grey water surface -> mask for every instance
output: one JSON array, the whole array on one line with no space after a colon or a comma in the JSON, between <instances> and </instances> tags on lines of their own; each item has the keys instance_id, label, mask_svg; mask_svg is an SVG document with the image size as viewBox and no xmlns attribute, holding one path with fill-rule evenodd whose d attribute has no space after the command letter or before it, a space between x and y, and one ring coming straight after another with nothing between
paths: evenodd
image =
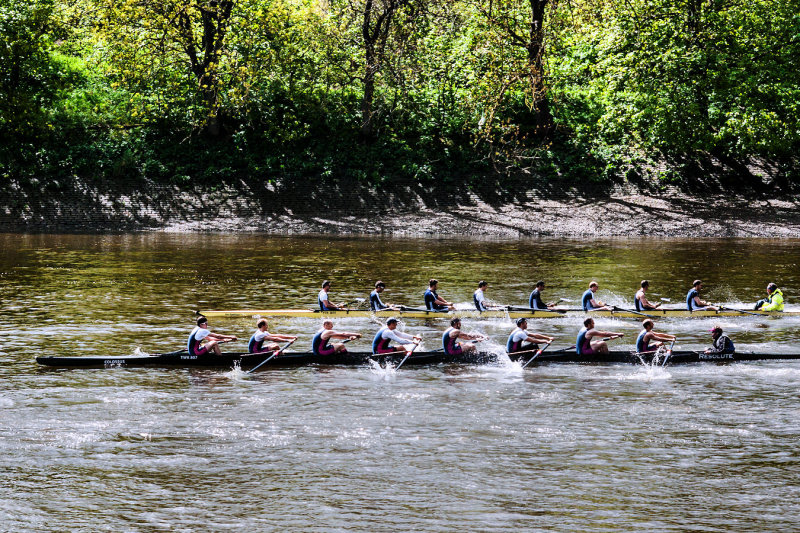
<instances>
[{"instance_id":1,"label":"grey water surface","mask_svg":"<svg viewBox=\"0 0 800 533\"><path fill-rule=\"evenodd\" d=\"M642 278L651 280L650 297L680 306L693 279L704 279L706 299L749 308L771 280L781 285L790 308L800 310L800 240L621 239L593 242L564 240L484 241L236 235L157 234L104 236L0 235L0 531L477 531L536 530L581 531L794 531L800 529L800 362L784 361L666 367L553 365L522 369L501 354L512 323L509 319L464 319L464 328L492 336L484 348L498 354L495 364L392 368L318 366L244 374L240 369L131 369L57 370L37 367L38 354L115 355L181 349L199 309L312 308L322 279L333 280L332 300L345 301L367 296L377 278L387 283L384 301L418 306L429 277L440 279L440 294L468 309L478 279L490 281L488 297L503 303L523 305L536 279L547 281L546 299L578 299L592 278L600 282L599 298L628 308ZM800 340L800 318L662 319L657 329L678 335L676 348L699 349L709 344L709 327L719 322L742 350L795 351ZM573 344L581 317L531 321L530 329L557 337L554 348ZM296 348L304 351L319 323L312 319L271 318L270 331L300 334ZM212 330L240 337L229 349L243 349L254 328L253 318L210 320ZM423 335L426 348L437 348L444 322L407 319L400 327ZM613 348L630 348L640 327L637 320L602 318L597 326L627 333ZM365 350L379 325L369 318L347 318L335 326L365 333L351 348Z\"/></svg>"}]
</instances>

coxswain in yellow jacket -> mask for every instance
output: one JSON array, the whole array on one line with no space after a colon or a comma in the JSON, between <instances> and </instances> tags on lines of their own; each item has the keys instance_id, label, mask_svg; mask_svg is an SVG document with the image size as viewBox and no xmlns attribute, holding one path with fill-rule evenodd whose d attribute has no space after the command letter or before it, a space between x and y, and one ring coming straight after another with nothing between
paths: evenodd
<instances>
[{"instance_id":1,"label":"coxswain in yellow jacket","mask_svg":"<svg viewBox=\"0 0 800 533\"><path fill-rule=\"evenodd\" d=\"M782 292L775 283L770 283L767 287L768 298L760 300L756 303L754 308L755 310L770 311L784 311L784 301Z\"/></svg>"}]
</instances>

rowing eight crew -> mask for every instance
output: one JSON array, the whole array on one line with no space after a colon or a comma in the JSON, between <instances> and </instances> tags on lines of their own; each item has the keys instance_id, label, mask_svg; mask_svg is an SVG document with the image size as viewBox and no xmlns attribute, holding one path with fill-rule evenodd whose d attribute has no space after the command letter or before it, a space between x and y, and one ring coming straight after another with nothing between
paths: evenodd
<instances>
[{"instance_id":1,"label":"rowing eight crew","mask_svg":"<svg viewBox=\"0 0 800 533\"><path fill-rule=\"evenodd\" d=\"M390 317L384 326L375 334L372 344L372 354L384 354L404 351L408 353L423 340L421 336L408 334L397 330L398 320ZM362 337L361 333L333 330L333 321L325 320L312 339L312 352L316 355L323 356L346 352L345 342ZM456 355L476 353L475 343L487 340L487 335L463 332L460 318L453 318L448 329L442 333L442 349L446 355ZM577 354L584 355L609 353L607 340L623 337L625 333L596 330L593 318L587 318L577 336L575 346ZM217 334L209 331L207 318L200 317L188 340L187 350L191 356L199 356L212 352L222 354L218 344L238 340L235 336ZM506 349L508 354L539 349L539 343L550 344L554 341L553 337L528 331L527 319L521 318L516 321L516 327L507 338ZM257 327L248 344L248 353L280 352L278 342L294 342L298 336L270 334L267 330L267 320L262 318L257 321ZM654 331L655 323L647 318L642 324L643 328L636 339L636 353L654 353L667 342L675 342L676 336ZM729 354L735 351L734 343L723 332L721 326L716 326L711 330L713 345L706 353ZM343 339L344 342L334 343L334 339Z\"/></svg>"},{"instance_id":2,"label":"rowing eight crew","mask_svg":"<svg viewBox=\"0 0 800 533\"><path fill-rule=\"evenodd\" d=\"M423 296L426 311L445 312L455 309L455 305L438 295L438 280L432 278ZM594 297L599 287L599 282L592 280L581 298L581 307L585 312L600 311L613 311L615 308ZM712 305L699 297L704 283L700 280L695 280L685 299L686 309L691 312L704 310L717 311L721 307ZM767 287L767 298L758 301L754 306L754 310L773 311L784 311L783 294L775 283L770 283ZM507 307L485 298L489 284L485 280L481 280L473 294L474 307L480 312ZM402 306L383 303L381 296L386 287L384 281L378 281L369 296L369 306L372 311L388 310L392 311L401 310ZM661 306L661 302L651 303L647 298L646 293L649 288L649 280L643 280L634 296L634 308L636 312L655 310ZM541 296L546 284L540 279L529 296L528 307L532 310L555 310L556 302L544 303ZM330 281L325 280L318 296L319 308L323 311L348 309L346 305L335 305L329 299Z\"/></svg>"}]
</instances>

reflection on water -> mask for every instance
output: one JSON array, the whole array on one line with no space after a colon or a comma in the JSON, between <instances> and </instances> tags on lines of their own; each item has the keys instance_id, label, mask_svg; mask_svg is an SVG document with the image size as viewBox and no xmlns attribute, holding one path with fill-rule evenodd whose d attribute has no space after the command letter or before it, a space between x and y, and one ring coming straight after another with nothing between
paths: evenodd
<instances>
[{"instance_id":1,"label":"reflection on water","mask_svg":"<svg viewBox=\"0 0 800 533\"><path fill-rule=\"evenodd\" d=\"M668 367L550 365L524 370L501 356L495 365L389 369L320 367L272 370L248 375L238 370L111 369L58 371L39 369L32 359L39 353L121 354L182 347L198 309L313 307L322 279L333 280L332 298L340 302L367 296L377 278L388 283L384 300L418 306L429 277L439 278L441 295L468 308L478 279L490 281L489 297L502 303L523 304L536 279L547 280L546 299L578 299L592 278L600 281L600 299L628 307L641 278L651 280L650 296L680 305L694 278L706 281L706 299L745 306L762 297L768 281L779 283L791 307L798 307L800 240L751 240L467 241L200 235L48 236L1 235L0 282L3 319L0 325L0 514L6 530L136 530L223 530L250 526L258 530L507 530L512 528L574 530L794 530L798 513L797 391L800 384L800 363L786 362ZM706 346L711 324L719 321L741 347L771 351L794 350L800 319L745 318L661 320L657 327L678 335L681 348ZM532 321L531 328L557 337L556 346L573 344L580 317ZM513 326L510 320L464 320L465 329L488 333L499 352ZM318 323L307 319L275 318L270 330L303 335L297 345L303 350ZM423 334L428 348L437 348L444 322L408 320L400 327ZM253 319L214 320L211 328L240 336L242 348L254 328ZM627 332L619 347L631 346L639 327L636 320L602 318L597 326ZM366 318L348 318L337 323L370 336L379 326Z\"/></svg>"}]
</instances>

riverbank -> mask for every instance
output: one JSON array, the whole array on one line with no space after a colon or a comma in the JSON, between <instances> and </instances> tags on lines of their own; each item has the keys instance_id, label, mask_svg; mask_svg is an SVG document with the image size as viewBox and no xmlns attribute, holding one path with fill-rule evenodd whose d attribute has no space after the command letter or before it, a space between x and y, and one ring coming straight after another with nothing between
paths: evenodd
<instances>
[{"instance_id":1,"label":"riverbank","mask_svg":"<svg viewBox=\"0 0 800 533\"><path fill-rule=\"evenodd\" d=\"M38 187L7 185L0 207L0 230L7 232L59 232L82 233L132 231L189 232L260 232L276 234L380 234L404 236L429 236L456 235L507 238L534 236L601 237L640 235L687 237L800 237L800 201L796 195L780 195L769 192L735 194L705 190L689 192L673 187L625 183L594 189L545 185L453 193L454 187L435 189L420 186L378 190L354 184L328 183L307 184L302 187L263 182L230 184L214 187L198 187L191 190L152 183L113 184L91 183L76 180Z\"/></svg>"}]
</instances>

